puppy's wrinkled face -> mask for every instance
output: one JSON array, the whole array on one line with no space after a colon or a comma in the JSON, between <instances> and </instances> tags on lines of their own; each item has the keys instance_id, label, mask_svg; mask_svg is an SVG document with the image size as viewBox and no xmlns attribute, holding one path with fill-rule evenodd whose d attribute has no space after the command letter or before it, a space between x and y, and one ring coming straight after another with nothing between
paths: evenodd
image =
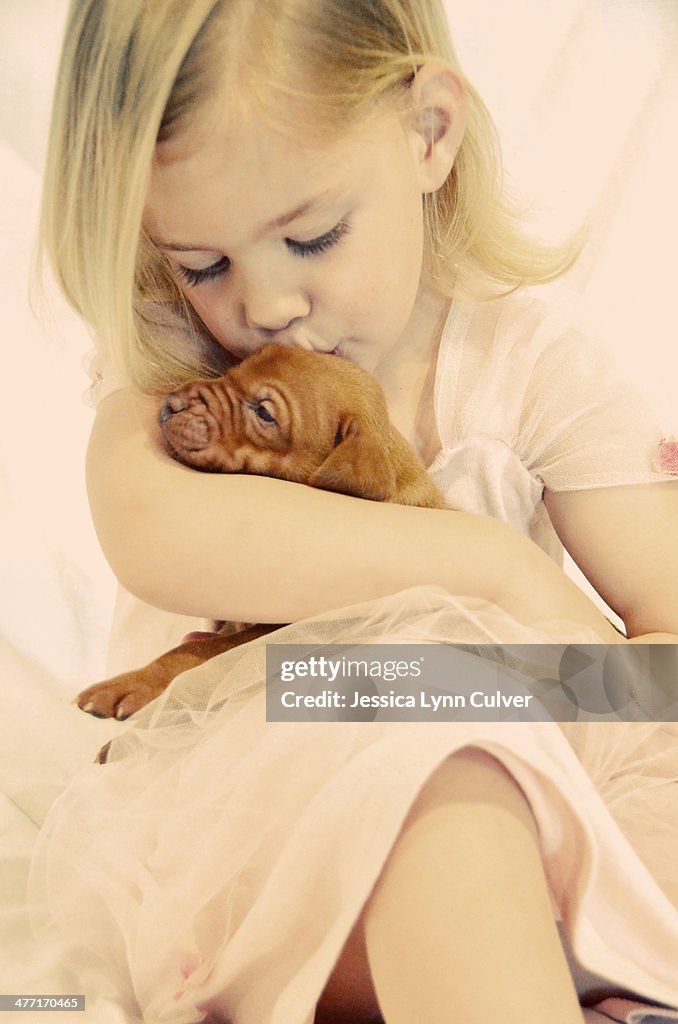
<instances>
[{"instance_id":1,"label":"puppy's wrinkled face","mask_svg":"<svg viewBox=\"0 0 678 1024\"><path fill-rule=\"evenodd\" d=\"M197 469L218 472L241 472L275 476L305 483L342 439L354 415L364 408L385 408L380 388L369 374L340 358L276 344L264 347L216 380L200 380L189 384L167 396L160 413L160 423L168 449L177 460Z\"/></svg>"}]
</instances>

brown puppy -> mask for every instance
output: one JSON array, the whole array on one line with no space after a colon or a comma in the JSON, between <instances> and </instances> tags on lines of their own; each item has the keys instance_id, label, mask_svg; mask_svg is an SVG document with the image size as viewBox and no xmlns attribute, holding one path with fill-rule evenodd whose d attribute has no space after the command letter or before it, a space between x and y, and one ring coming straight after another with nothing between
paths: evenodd
<instances>
[{"instance_id":1,"label":"brown puppy","mask_svg":"<svg viewBox=\"0 0 678 1024\"><path fill-rule=\"evenodd\" d=\"M384 395L378 381L357 366L340 358L274 344L253 354L218 379L193 382L167 396L159 417L167 448L178 461L204 471L267 475L373 500L440 508L447 506L413 450L389 421ZM161 693L176 675L222 652L279 628L273 625L258 625L188 640L145 667L85 689L75 700L80 708L98 717L127 718Z\"/></svg>"},{"instance_id":2,"label":"brown puppy","mask_svg":"<svg viewBox=\"0 0 678 1024\"><path fill-rule=\"evenodd\" d=\"M216 380L195 381L167 397L160 418L168 449L180 461L200 470L232 473L239 472L271 476L373 500L440 508L445 507L441 494L429 478L414 451L389 421L383 390L375 379L360 367L339 358L275 344L262 349Z\"/></svg>"}]
</instances>

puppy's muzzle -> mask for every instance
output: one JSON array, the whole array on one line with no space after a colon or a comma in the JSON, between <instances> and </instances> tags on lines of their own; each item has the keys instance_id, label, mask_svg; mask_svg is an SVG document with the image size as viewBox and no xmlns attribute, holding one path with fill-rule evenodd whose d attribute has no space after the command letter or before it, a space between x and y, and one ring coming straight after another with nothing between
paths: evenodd
<instances>
[{"instance_id":1,"label":"puppy's muzzle","mask_svg":"<svg viewBox=\"0 0 678 1024\"><path fill-rule=\"evenodd\" d=\"M175 457L181 453L201 451L211 444L214 436L218 432L215 420L203 395L198 395L176 392L167 396L160 409L159 420L166 442L174 452Z\"/></svg>"},{"instance_id":2,"label":"puppy's muzzle","mask_svg":"<svg viewBox=\"0 0 678 1024\"><path fill-rule=\"evenodd\" d=\"M162 426L173 416L187 409L189 404L184 398L177 394L171 394L165 398L160 410L159 417Z\"/></svg>"}]
</instances>

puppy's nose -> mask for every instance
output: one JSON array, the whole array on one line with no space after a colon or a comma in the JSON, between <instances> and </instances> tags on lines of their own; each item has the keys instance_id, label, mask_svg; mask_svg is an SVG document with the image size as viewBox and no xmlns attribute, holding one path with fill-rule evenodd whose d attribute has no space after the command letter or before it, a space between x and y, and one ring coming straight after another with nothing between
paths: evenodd
<instances>
[{"instance_id":1,"label":"puppy's nose","mask_svg":"<svg viewBox=\"0 0 678 1024\"><path fill-rule=\"evenodd\" d=\"M165 399L160 410L159 417L160 423L163 424L174 415L186 409L188 404L177 394L170 394Z\"/></svg>"}]
</instances>

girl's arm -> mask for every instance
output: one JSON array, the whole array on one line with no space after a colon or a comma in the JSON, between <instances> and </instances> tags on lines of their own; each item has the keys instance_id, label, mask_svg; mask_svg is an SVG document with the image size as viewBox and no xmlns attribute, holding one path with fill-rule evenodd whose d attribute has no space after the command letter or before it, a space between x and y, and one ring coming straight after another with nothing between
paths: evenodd
<instances>
[{"instance_id":1,"label":"girl's arm","mask_svg":"<svg viewBox=\"0 0 678 1024\"><path fill-rule=\"evenodd\" d=\"M597 591L624 621L629 636L641 641L656 642L678 642L678 480L645 485L620 486L590 490L546 493L545 501L553 524L567 550Z\"/></svg>"},{"instance_id":2,"label":"girl's arm","mask_svg":"<svg viewBox=\"0 0 678 1024\"><path fill-rule=\"evenodd\" d=\"M537 547L506 524L480 516L370 502L262 477L204 474L180 466L165 453L156 421L158 400L142 398L127 389L110 395L98 409L88 452L87 475L92 514L103 550L122 584L145 601L171 611L212 618L257 622L287 622L423 584L438 584L456 594L481 597L497 603L525 624L545 618L566 618L599 631L602 639L614 640L615 633L581 590Z\"/></svg>"}]
</instances>

